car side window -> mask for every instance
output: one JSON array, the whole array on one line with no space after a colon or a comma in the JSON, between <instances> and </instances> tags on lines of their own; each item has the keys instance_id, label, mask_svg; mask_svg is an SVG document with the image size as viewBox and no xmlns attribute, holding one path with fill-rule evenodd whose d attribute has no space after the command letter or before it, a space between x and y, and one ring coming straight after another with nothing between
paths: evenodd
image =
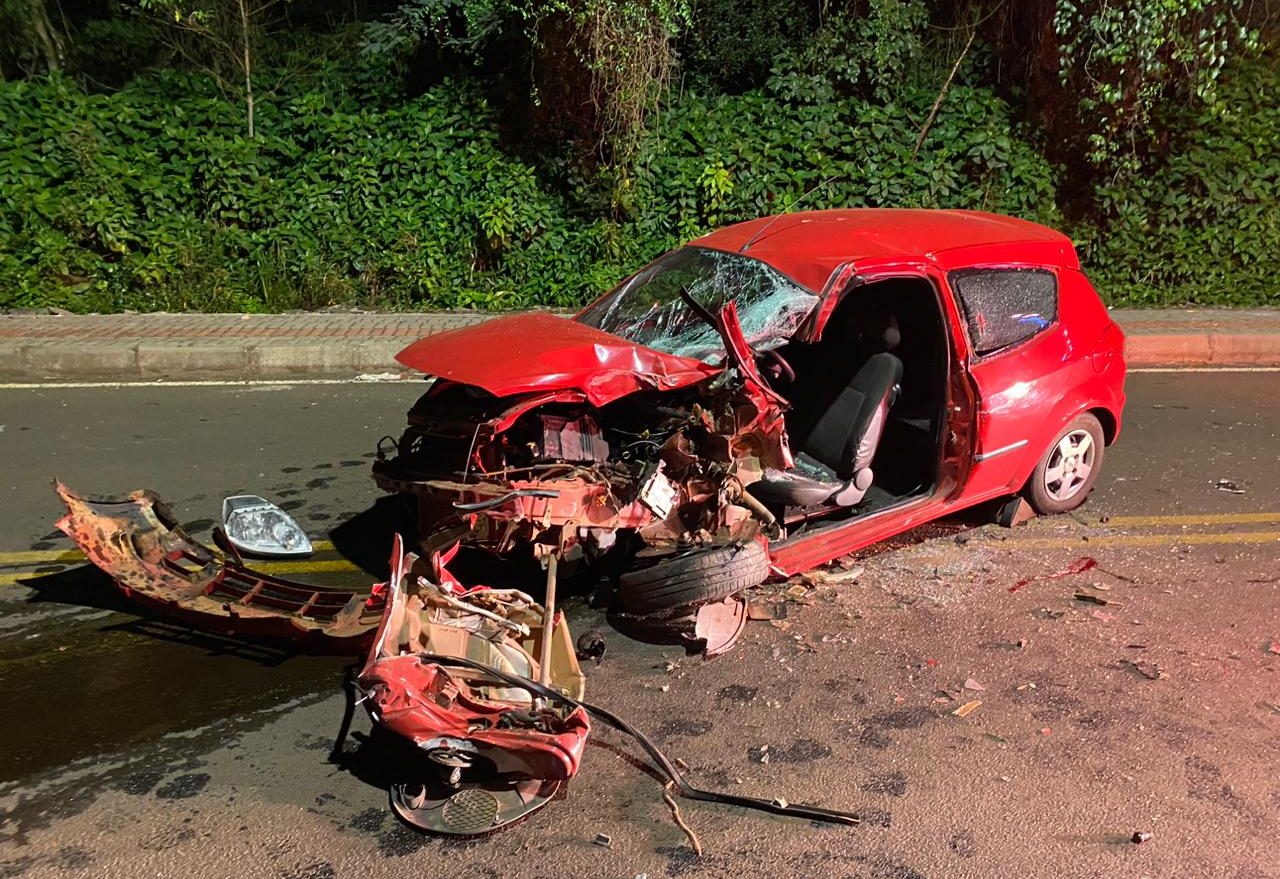
<instances>
[{"instance_id":1,"label":"car side window","mask_svg":"<svg viewBox=\"0 0 1280 879\"><path fill-rule=\"evenodd\" d=\"M950 281L961 302L974 352L978 357L1013 346L1032 337L1056 321L1058 306L1057 277L1050 271L1042 269L971 269L951 273Z\"/></svg>"}]
</instances>

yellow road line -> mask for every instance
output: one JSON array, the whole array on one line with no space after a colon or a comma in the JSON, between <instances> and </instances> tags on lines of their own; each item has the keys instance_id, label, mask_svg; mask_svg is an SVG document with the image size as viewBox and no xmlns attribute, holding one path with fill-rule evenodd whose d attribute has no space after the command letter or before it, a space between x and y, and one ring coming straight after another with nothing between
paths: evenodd
<instances>
[{"instance_id":1,"label":"yellow road line","mask_svg":"<svg viewBox=\"0 0 1280 879\"><path fill-rule=\"evenodd\" d=\"M1192 526L1201 525L1260 524L1280 522L1280 512L1258 512L1253 513L1201 514L1190 514L1155 516L1111 516L1106 523L1101 523L1106 527L1116 526L1137 527L1154 527L1187 525Z\"/></svg>"},{"instance_id":2,"label":"yellow road line","mask_svg":"<svg viewBox=\"0 0 1280 879\"><path fill-rule=\"evenodd\" d=\"M34 551L0 552L0 565L14 565L48 563L73 563L83 561L85 557L79 550L64 550L51 551Z\"/></svg>"},{"instance_id":3,"label":"yellow road line","mask_svg":"<svg viewBox=\"0 0 1280 879\"><path fill-rule=\"evenodd\" d=\"M1000 543L992 542L988 545L1016 549L1069 549L1082 550L1096 548L1239 544L1246 545L1257 545L1280 542L1280 531L1257 531L1253 532L1238 532L1118 535L1092 536L1086 543L1077 536L1011 538ZM253 566L264 574L283 575L327 573L357 573L372 582L373 578L362 572L358 567L343 559L287 562L264 562ZM16 585L21 581L46 576L32 572L0 573L0 587Z\"/></svg>"},{"instance_id":4,"label":"yellow road line","mask_svg":"<svg viewBox=\"0 0 1280 879\"><path fill-rule=\"evenodd\" d=\"M1128 547L1227 544L1262 544L1280 541L1280 531L1257 532L1191 533L1163 534L1108 535L1100 536L1090 534L1087 542L1079 538L1084 535L1073 537L1068 536L1048 538L1009 538L1003 545L1018 548L1050 549L1055 548Z\"/></svg>"},{"instance_id":5,"label":"yellow road line","mask_svg":"<svg viewBox=\"0 0 1280 879\"><path fill-rule=\"evenodd\" d=\"M13 566L29 564L60 563L76 563L85 561L85 556L78 550L64 550L28 551L0 552L0 566ZM316 553L334 550L334 544L330 541L315 541L312 546Z\"/></svg>"},{"instance_id":6,"label":"yellow road line","mask_svg":"<svg viewBox=\"0 0 1280 879\"><path fill-rule=\"evenodd\" d=\"M342 559L336 560L319 560L291 562L266 562L253 565L253 569L261 573L275 575L318 573L349 573L361 572L361 569L350 562ZM24 580L33 580L50 574L38 574L30 571L13 573L0 573L0 587L15 585ZM374 578L366 574L364 576L372 583ZM83 557L78 557L75 562L84 562Z\"/></svg>"},{"instance_id":7,"label":"yellow road line","mask_svg":"<svg viewBox=\"0 0 1280 879\"><path fill-rule=\"evenodd\" d=\"M1252 513L1200 514L1185 514L1154 516L1113 516L1105 523L1090 524L1090 527L1120 527L1125 528L1262 524L1280 523L1280 512L1257 512ZM83 562L85 557L77 550L60 549L56 550L0 552L0 567L45 564L73 564ZM321 540L313 543L314 550L318 553L333 551L335 547L331 541ZM1095 541L1114 540L1116 536L1094 537ZM1167 536L1160 536L1150 544L1157 544L1166 540ZM1219 542L1215 540L1206 541L1201 540L1193 542ZM267 562L268 566L272 564L295 564ZM1184 540L1192 535L1183 535Z\"/></svg>"},{"instance_id":8,"label":"yellow road line","mask_svg":"<svg viewBox=\"0 0 1280 879\"><path fill-rule=\"evenodd\" d=\"M290 562L274 562L258 564L250 563L250 567L259 572L276 575L283 574L360 571L361 569L345 559L321 560Z\"/></svg>"}]
</instances>

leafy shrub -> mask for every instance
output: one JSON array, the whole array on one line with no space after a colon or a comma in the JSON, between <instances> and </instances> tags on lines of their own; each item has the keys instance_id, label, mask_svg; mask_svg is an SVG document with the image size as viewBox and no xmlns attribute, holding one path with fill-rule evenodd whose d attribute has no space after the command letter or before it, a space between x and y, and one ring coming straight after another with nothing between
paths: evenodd
<instances>
[{"instance_id":1,"label":"leafy shrub","mask_svg":"<svg viewBox=\"0 0 1280 879\"><path fill-rule=\"evenodd\" d=\"M1114 302L1147 305L1197 304L1240 305L1275 303L1280 264L1280 73L1274 61L1235 64L1222 75L1217 105L1197 110L1184 110L1163 120L1175 139L1166 159L1151 163L1141 174L1128 175L1100 187L1095 195L1102 212L1100 220L1080 229L1085 257L1099 288Z\"/></svg>"},{"instance_id":2,"label":"leafy shrub","mask_svg":"<svg viewBox=\"0 0 1280 879\"><path fill-rule=\"evenodd\" d=\"M576 306L607 288L648 258L719 225L784 210L807 192L803 207L902 206L986 209L1064 226L1056 206L1055 175L1002 99L983 87L954 85L916 156L918 128L936 97L936 85L900 88L892 98L837 92L823 76L783 78L736 96L684 93L646 136L634 166L604 186L581 167L522 161L503 149L496 116L475 83L446 82L415 98L404 96L391 72L363 55L358 61L318 61L310 76L287 78L263 71L258 138L245 137L242 110L202 77L172 72L149 73L111 94L90 94L64 77L0 83L0 306L59 306L75 310L283 310L351 303L384 308ZM1090 273L1115 304L1246 304L1273 301L1280 233L1280 80L1274 64L1250 62L1228 67L1214 108L1184 109L1163 121L1172 138L1171 154L1139 175L1118 176L1095 192L1099 213L1074 228ZM804 81L828 87L820 98L796 86Z\"/></svg>"},{"instance_id":3,"label":"leafy shrub","mask_svg":"<svg viewBox=\"0 0 1280 879\"><path fill-rule=\"evenodd\" d=\"M685 69L698 80L720 89L737 92L763 84L773 68L785 54L798 50L814 29L813 10L809 5L800 7L770 0L701 0L696 6L697 16L696 26L687 29L683 35L682 54Z\"/></svg>"},{"instance_id":4,"label":"leafy shrub","mask_svg":"<svg viewBox=\"0 0 1280 879\"><path fill-rule=\"evenodd\" d=\"M486 104L473 90L450 83L384 111L367 110L359 94L303 91L260 105L261 137L245 138L238 110L197 77L163 73L110 95L87 95L65 78L2 84L0 98L0 275L5 281L0 305L58 305L81 310L158 309L254 310L317 306L355 300L388 307L472 305L486 307L570 304L592 293L595 226L570 222L562 200L543 189L531 168L503 153ZM566 267L561 247L574 255L574 271Z\"/></svg>"},{"instance_id":5,"label":"leafy shrub","mask_svg":"<svg viewBox=\"0 0 1280 879\"><path fill-rule=\"evenodd\" d=\"M637 172L638 229L654 251L695 236L720 224L783 211L808 192L803 208L877 206L980 209L1018 215L1052 224L1058 222L1052 170L1019 134L1007 106L987 89L954 87L916 156L912 156L918 132L915 121L925 118L936 94L916 90L905 93L901 104L875 103L856 98L832 99L816 103L789 101L761 89L734 97L689 98L670 110L665 125L654 134Z\"/></svg>"}]
</instances>

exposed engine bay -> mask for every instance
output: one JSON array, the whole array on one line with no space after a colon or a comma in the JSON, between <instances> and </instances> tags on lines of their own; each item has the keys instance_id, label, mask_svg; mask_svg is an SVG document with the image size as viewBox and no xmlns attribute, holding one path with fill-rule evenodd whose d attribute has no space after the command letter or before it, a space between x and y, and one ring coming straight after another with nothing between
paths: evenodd
<instances>
[{"instance_id":1,"label":"exposed engine bay","mask_svg":"<svg viewBox=\"0 0 1280 879\"><path fill-rule=\"evenodd\" d=\"M408 414L408 427L392 450L382 443L373 476L382 489L417 495L423 535L429 547L434 534L465 530L469 543L503 555L530 546L535 554L580 552L592 561L611 553L662 555L703 546L748 541L762 531L771 538L781 535L772 515L746 493L746 486L759 479L766 468L784 468L789 457L781 412L728 369L693 387L670 391L644 391L595 407L574 390L501 398L475 387L436 380Z\"/></svg>"}]
</instances>

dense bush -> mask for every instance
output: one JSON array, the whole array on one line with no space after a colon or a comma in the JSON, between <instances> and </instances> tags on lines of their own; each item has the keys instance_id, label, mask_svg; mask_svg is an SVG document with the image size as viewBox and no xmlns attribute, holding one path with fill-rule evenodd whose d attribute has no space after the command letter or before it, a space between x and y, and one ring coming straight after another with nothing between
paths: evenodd
<instances>
[{"instance_id":1,"label":"dense bush","mask_svg":"<svg viewBox=\"0 0 1280 879\"><path fill-rule=\"evenodd\" d=\"M902 108L850 99L819 103L796 102L759 90L734 98L685 96L646 141L634 174L627 177L625 217L603 209L586 215L528 165L501 150L492 113L476 91L450 82L382 111L366 109L373 97L362 89L288 92L259 106L260 136L247 139L238 110L198 77L170 73L148 77L110 95L88 95L63 77L0 86L0 304L96 310L142 309L271 310L352 302L381 307L512 307L577 304L606 288L644 259L716 225L782 209L828 177L809 205L909 205L987 208L1052 220L1054 201L1050 170L1014 132L1006 105L984 90L956 89L917 159L910 158L916 129L906 120L923 116L931 96L921 93Z\"/></svg>"},{"instance_id":2,"label":"dense bush","mask_svg":"<svg viewBox=\"0 0 1280 879\"><path fill-rule=\"evenodd\" d=\"M563 202L540 185L532 169L500 151L493 122L480 96L450 83L382 112L365 109L368 94L303 91L259 106L260 137L245 138L239 112L196 77L168 73L148 78L112 95L87 95L65 78L3 84L0 95L0 302L11 305L57 305L79 309L279 309L357 300L381 306L562 305L578 301L604 281L592 268L602 240L598 223L568 217Z\"/></svg>"},{"instance_id":3,"label":"dense bush","mask_svg":"<svg viewBox=\"0 0 1280 879\"><path fill-rule=\"evenodd\" d=\"M1013 214L1050 223L1059 223L1051 169L1017 132L1007 106L986 89L956 87L916 156L917 123L926 116L935 94L916 91L904 94L902 104L883 104L852 98L807 102L783 99L763 90L737 96L686 100L669 115L664 126L654 133L636 175L637 225L645 235L669 246L720 224L783 211L804 196L803 208L876 206L979 209Z\"/></svg>"},{"instance_id":4,"label":"dense bush","mask_svg":"<svg viewBox=\"0 0 1280 879\"><path fill-rule=\"evenodd\" d=\"M199 74L160 71L140 76L118 91L94 95L63 75L0 83L0 306L58 306L76 310L276 310L350 303L382 308L571 306L585 301L658 253L718 225L784 210L807 192L803 207L890 206L977 208L1022 216L1075 231L1098 287L1116 304L1273 302L1280 235L1280 79L1273 65L1238 64L1223 75L1222 100L1212 109L1185 109L1163 120L1173 134L1172 149L1146 173L1110 178L1094 195L1097 213L1071 224L1059 214L1054 172L1006 102L986 88L954 84L916 154L916 137L936 97L935 88L905 85L888 97L877 89L831 89L830 78L780 66L768 83L737 95L684 93L646 134L633 167L611 170L614 182L604 189L577 165L517 158L500 133L504 121L473 80L443 82L409 98L392 71L369 60L326 66L301 79L263 72L257 138L246 137L242 109Z\"/></svg>"},{"instance_id":5,"label":"dense bush","mask_svg":"<svg viewBox=\"0 0 1280 879\"><path fill-rule=\"evenodd\" d=\"M1206 304L1227 305L1276 304L1280 266L1280 72L1274 63L1252 63L1235 65L1223 75L1219 106L1172 114L1162 121L1173 137L1168 157L1137 173L1099 187L1100 221L1079 230L1085 258L1097 283L1115 301L1138 305Z\"/></svg>"}]
</instances>

